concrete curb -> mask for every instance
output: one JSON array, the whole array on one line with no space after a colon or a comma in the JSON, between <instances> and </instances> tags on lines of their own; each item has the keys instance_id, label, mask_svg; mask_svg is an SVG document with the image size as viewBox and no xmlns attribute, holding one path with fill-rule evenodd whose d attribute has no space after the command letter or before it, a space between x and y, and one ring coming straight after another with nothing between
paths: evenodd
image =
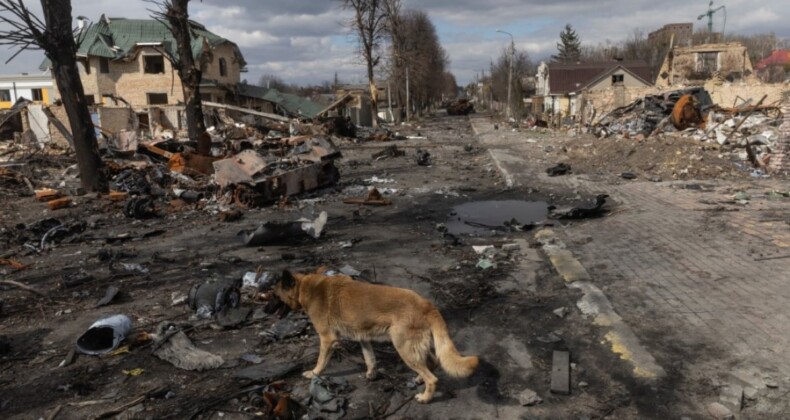
<instances>
[{"instance_id":1,"label":"concrete curb","mask_svg":"<svg viewBox=\"0 0 790 420\"><path fill-rule=\"evenodd\" d=\"M577 306L585 316L592 318L594 324L608 330L605 335L603 344L607 344L610 350L632 365L632 372L636 378L650 381L664 377L666 373L653 357L641 344L633 331L616 312L605 294L596 286L592 282L592 278L582 265L556 236L552 230L544 229L535 233L535 238L540 242L544 251L549 257L554 267L563 278L566 283L567 287L577 288L583 292L582 298L577 302Z\"/></svg>"}]
</instances>

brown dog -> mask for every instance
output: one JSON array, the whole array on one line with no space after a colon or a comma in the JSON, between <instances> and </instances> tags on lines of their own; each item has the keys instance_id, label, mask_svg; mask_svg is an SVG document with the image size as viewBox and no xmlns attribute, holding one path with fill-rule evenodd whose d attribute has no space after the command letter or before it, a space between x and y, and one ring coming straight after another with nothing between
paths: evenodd
<instances>
[{"instance_id":1,"label":"brown dog","mask_svg":"<svg viewBox=\"0 0 790 420\"><path fill-rule=\"evenodd\" d=\"M320 273L310 274L293 274L286 270L273 289L275 295L293 309L303 308L311 320L320 338L320 351L317 363L313 370L304 372L305 377L310 378L323 372L339 339L346 338L360 342L367 369L366 376L371 379L375 374L375 358L370 341L391 341L404 362L417 373L425 385L425 391L415 396L418 401L425 403L432 399L438 381L431 371L431 367L435 367L437 355L440 366L450 375L456 377L466 377L472 374L479 361L477 356L464 357L459 354L449 336L445 322L435 306L411 290L356 281L345 275L328 276ZM431 338L436 349L436 357L431 351Z\"/></svg>"}]
</instances>

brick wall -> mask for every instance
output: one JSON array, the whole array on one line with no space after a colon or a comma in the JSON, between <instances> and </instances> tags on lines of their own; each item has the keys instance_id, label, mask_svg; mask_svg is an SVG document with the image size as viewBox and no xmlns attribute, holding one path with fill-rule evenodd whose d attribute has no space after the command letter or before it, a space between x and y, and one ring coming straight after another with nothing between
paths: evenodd
<instances>
[{"instance_id":1,"label":"brick wall","mask_svg":"<svg viewBox=\"0 0 790 420\"><path fill-rule=\"evenodd\" d=\"M65 148L70 148L68 141L66 139L54 125L50 121L49 125L49 129L51 137L51 141L60 147ZM70 124L64 108L62 105L58 106L49 106L50 110L57 119L71 132Z\"/></svg>"},{"instance_id":2,"label":"brick wall","mask_svg":"<svg viewBox=\"0 0 790 420\"><path fill-rule=\"evenodd\" d=\"M776 147L773 151L769 163L769 170L773 173L779 173L790 174L790 90L784 92L784 100L782 108L784 120L780 127L780 137Z\"/></svg>"},{"instance_id":3,"label":"brick wall","mask_svg":"<svg viewBox=\"0 0 790 420\"><path fill-rule=\"evenodd\" d=\"M782 101L783 97L783 92L789 88L783 84L764 84L756 81L751 83L743 82L737 82L733 83L711 80L706 83L704 87L709 92L714 103L724 107L733 107L736 101L752 99L752 103L755 104L761 99L763 95L768 95L763 104L772 104Z\"/></svg>"},{"instance_id":4,"label":"brick wall","mask_svg":"<svg viewBox=\"0 0 790 420\"><path fill-rule=\"evenodd\" d=\"M583 112L584 118L583 122L586 123L592 115L592 111L589 107L590 105L593 107L595 120L610 112L616 108L615 91L612 87L606 89L588 92L585 92L583 96L585 105ZM624 104L629 104L639 98L649 95L657 94L660 90L655 87L651 86L649 87L624 87Z\"/></svg>"},{"instance_id":5,"label":"brick wall","mask_svg":"<svg viewBox=\"0 0 790 420\"><path fill-rule=\"evenodd\" d=\"M129 108L123 107L112 107L104 106L97 109L99 115L100 125L103 129L115 134L116 134L123 130L135 129L134 123L136 119L134 114Z\"/></svg>"},{"instance_id":6,"label":"brick wall","mask_svg":"<svg viewBox=\"0 0 790 420\"><path fill-rule=\"evenodd\" d=\"M78 65L84 90L86 95L92 95L97 104L102 103L102 95L112 94L122 97L131 104L134 109L141 110L148 107L148 93L154 93L167 94L168 105L183 103L183 90L180 78L170 62L164 58L164 73L154 74L144 73L144 56L160 56L154 47L146 47L140 49L136 57L129 61L109 61L109 73L100 73L100 57L90 57L88 63L90 74L85 71L82 64ZM238 84L240 80L240 63L235 59L233 47L227 44L223 44L214 48L204 68L203 78L217 81L223 84ZM226 76L220 76L220 59L225 59L227 70Z\"/></svg>"}]
</instances>

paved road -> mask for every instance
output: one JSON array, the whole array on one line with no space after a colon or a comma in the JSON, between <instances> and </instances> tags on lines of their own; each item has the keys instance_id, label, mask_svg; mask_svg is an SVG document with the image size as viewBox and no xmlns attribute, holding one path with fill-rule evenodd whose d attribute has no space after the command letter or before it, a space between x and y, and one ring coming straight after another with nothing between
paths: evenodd
<instances>
[{"instance_id":1,"label":"paved road","mask_svg":"<svg viewBox=\"0 0 790 420\"><path fill-rule=\"evenodd\" d=\"M759 180L737 184L721 182L626 182L615 185L577 175L549 178L543 170L555 162L542 161L544 147L552 142L550 138L527 141L532 135L494 129L488 119L473 118L475 129L509 182L519 188L541 185L545 188L578 192L582 194L608 193L619 205L613 214L604 218L575 224L558 230L569 247L613 303L614 307L658 361L688 386L693 383L729 390L745 387L748 394L756 391L757 399L746 400L742 415L747 418L785 417L790 414L790 360L787 356L790 337L790 260L790 247L789 200L770 200L765 194L773 189L788 190L788 184L773 180ZM732 203L733 194L743 189L752 197L747 204ZM696 401L702 411L709 401Z\"/></svg>"}]
</instances>

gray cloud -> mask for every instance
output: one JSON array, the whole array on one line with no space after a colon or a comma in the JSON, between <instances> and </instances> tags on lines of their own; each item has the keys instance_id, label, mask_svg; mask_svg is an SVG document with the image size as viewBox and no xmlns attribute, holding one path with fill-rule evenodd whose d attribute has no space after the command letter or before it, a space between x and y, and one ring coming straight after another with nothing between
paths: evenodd
<instances>
[{"instance_id":1,"label":"gray cloud","mask_svg":"<svg viewBox=\"0 0 790 420\"><path fill-rule=\"evenodd\" d=\"M498 55L507 42L507 37L494 32L496 28L503 27L515 34L517 47L526 51L534 58L546 57L554 52L558 34L565 23L571 23L585 44L617 42L627 38L638 28L648 32L670 22L693 22L699 27L705 24L695 18L706 10L707 4L682 0L647 1L583 0L404 0L405 6L426 10L437 24L441 40L451 59L451 69L461 83L471 80L477 70L488 67L490 60ZM363 70L354 54L355 46L342 25L348 15L339 9L337 1L205 0L190 4L190 16L213 31L238 43L249 63L249 73L242 76L254 83L263 73L274 73L291 82L308 83L332 79L336 71L343 77L357 79ZM774 32L780 37L790 37L790 27L783 23L790 20L790 8L781 6L782 2L767 0L728 0L726 30L745 34ZM148 16L153 5L141 0L74 0L73 16L84 15L96 21L102 13L109 16L143 18ZM4 67L3 73L27 72L35 73L44 54L27 52ZM0 60L4 61L12 55L12 51L0 48ZM32 10L40 12L40 1L27 0ZM722 14L715 17L716 27L720 29Z\"/></svg>"}]
</instances>

